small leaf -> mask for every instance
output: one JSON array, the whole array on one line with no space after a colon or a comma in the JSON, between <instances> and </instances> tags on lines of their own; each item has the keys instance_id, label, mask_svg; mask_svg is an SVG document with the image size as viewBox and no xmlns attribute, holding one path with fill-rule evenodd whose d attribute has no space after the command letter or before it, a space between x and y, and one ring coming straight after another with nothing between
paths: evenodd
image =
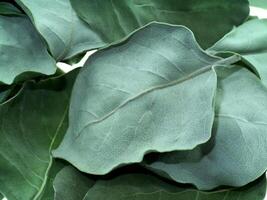
<instances>
[{"instance_id":1,"label":"small leaf","mask_svg":"<svg viewBox=\"0 0 267 200\"><path fill-rule=\"evenodd\" d=\"M55 73L56 69L55 61L51 58L46 49L45 45L32 25L28 19L24 16L6 16L0 15L0 27L5 27L0 29L0 83L11 84L17 79L21 80L20 76L23 76L23 79L26 79L30 77L35 76L39 73L50 75Z\"/></svg>"},{"instance_id":2,"label":"small leaf","mask_svg":"<svg viewBox=\"0 0 267 200\"><path fill-rule=\"evenodd\" d=\"M209 52L216 54L227 52L234 54L238 53L238 54L242 55L243 59L256 71L262 80L265 85L267 85L267 69L266 65L267 61L267 19L254 19L248 21L239 27L234 29L228 34L209 49Z\"/></svg>"},{"instance_id":3,"label":"small leaf","mask_svg":"<svg viewBox=\"0 0 267 200\"><path fill-rule=\"evenodd\" d=\"M203 192L190 188L184 188L169 184L151 175L138 173L136 174L129 174L121 175L111 179L99 180L95 182L71 167L66 167L60 171L56 177L54 184L55 192L55 200L107 200L105 199L114 200L155 200L157 199L168 200L235 200L239 199L246 200L264 200L266 189L266 178L262 177L256 181L242 188L236 189L227 189L219 191L207 192Z\"/></svg>"},{"instance_id":4,"label":"small leaf","mask_svg":"<svg viewBox=\"0 0 267 200\"><path fill-rule=\"evenodd\" d=\"M152 151L166 152L167 151L193 149L196 145L206 142L210 137L214 114L213 101L217 79L213 67L219 59L208 55L200 49L195 40L191 31L182 26L172 26L154 23L138 31L131 37L122 43L92 55L78 77L74 89L70 109L70 125L63 141L58 149L54 152L54 156L65 159L82 171L94 174L106 174L116 167L129 163L140 162L145 154Z\"/></svg>"},{"instance_id":5,"label":"small leaf","mask_svg":"<svg viewBox=\"0 0 267 200\"><path fill-rule=\"evenodd\" d=\"M38 200L43 196L47 196L51 195L51 190L48 186L51 181L51 176L55 175L55 171L59 170L62 165L59 162L55 163L51 155L51 150L57 147L67 128L67 113L69 105L69 98L72 87L77 71L68 74L68 75L39 82L40 83L30 82L26 83L22 91L14 98L1 105L0 106L0 161L0 192L4 194L10 200L16 199L23 200L27 200L31 199ZM52 200L48 196L47 199Z\"/></svg>"},{"instance_id":6,"label":"small leaf","mask_svg":"<svg viewBox=\"0 0 267 200\"><path fill-rule=\"evenodd\" d=\"M181 183L191 183L198 187L196 188L208 190L222 185L237 186L242 186L256 179L266 171L267 167L267 138L266 134L267 130L267 89L254 74L244 68L235 67L234 69L217 70L219 78L218 83L216 111L212 137L209 142L199 146L193 150L181 152L173 152L160 155L146 166L150 169L162 175Z\"/></svg>"},{"instance_id":7,"label":"small leaf","mask_svg":"<svg viewBox=\"0 0 267 200\"><path fill-rule=\"evenodd\" d=\"M249 14L249 5L247 0L234 0L236 1L222 0L218 1L204 0L199 1L197 0L144 0L119 0L121 1L108 0L100 2L93 0L70 0L78 15L87 22L94 31L108 44L117 41L121 39L135 30L145 25L150 22L155 21L188 26L194 33L198 41L204 49L205 48L209 47L221 38L235 26L242 24Z\"/></svg>"},{"instance_id":8,"label":"small leaf","mask_svg":"<svg viewBox=\"0 0 267 200\"><path fill-rule=\"evenodd\" d=\"M105 45L99 37L87 24L80 20L72 8L69 0L26 0L15 0L23 9L28 15L31 19L36 28L40 33L46 41L52 54L56 60L62 60L67 59L85 51L89 49L93 49L98 48Z\"/></svg>"}]
</instances>

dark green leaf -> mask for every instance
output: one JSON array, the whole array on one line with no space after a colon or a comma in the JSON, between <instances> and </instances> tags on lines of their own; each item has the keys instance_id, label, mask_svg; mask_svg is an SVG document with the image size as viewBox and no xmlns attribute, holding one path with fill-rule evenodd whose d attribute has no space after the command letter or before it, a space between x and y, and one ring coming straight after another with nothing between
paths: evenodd
<instances>
[{"instance_id":1,"label":"dark green leaf","mask_svg":"<svg viewBox=\"0 0 267 200\"><path fill-rule=\"evenodd\" d=\"M70 167L66 167L59 172L56 177L54 181L55 196L55 200L82 200L90 188L94 185L95 181L88 178L72 167L68 166Z\"/></svg>"},{"instance_id":2,"label":"dark green leaf","mask_svg":"<svg viewBox=\"0 0 267 200\"><path fill-rule=\"evenodd\" d=\"M77 71L75 71L67 75L57 78L49 79L38 83L30 82L26 83L23 90L14 98L5 103L0 106L0 171L0 192L4 194L9 200L27 200L31 199L38 200L44 195L47 199L51 200L51 189L47 188L47 184L50 184L51 175L56 174L52 171L58 171L61 165L58 163L54 163L51 154L51 150L57 147L63 136L67 127L67 113L69 105L69 99L71 90Z\"/></svg>"},{"instance_id":3,"label":"dark green leaf","mask_svg":"<svg viewBox=\"0 0 267 200\"><path fill-rule=\"evenodd\" d=\"M247 0L234 0L236 1L222 0L218 1L212 0L185 0L119 0L121 1L108 0L100 2L96 0L71 0L73 7L81 18L85 20L96 33L108 44L119 40L135 30L150 22L155 21L187 26L194 32L198 41L203 48L208 48L234 27L232 26L240 25L247 17L249 13L249 5Z\"/></svg>"},{"instance_id":4,"label":"dark green leaf","mask_svg":"<svg viewBox=\"0 0 267 200\"><path fill-rule=\"evenodd\" d=\"M128 174L105 180L99 180L94 183L94 182L71 167L66 167L60 171L55 180L54 185L56 196L55 200L109 200L187 200L235 200L239 199L246 200L263 200L266 192L266 178L262 177L255 182L240 189L227 189L219 191L209 192L203 192L193 189L184 188L172 185L150 175L144 174Z\"/></svg>"},{"instance_id":5,"label":"dark green leaf","mask_svg":"<svg viewBox=\"0 0 267 200\"><path fill-rule=\"evenodd\" d=\"M0 2L0 14L3 15L22 15L21 11L13 5L9 3L5 2Z\"/></svg>"},{"instance_id":6,"label":"dark green leaf","mask_svg":"<svg viewBox=\"0 0 267 200\"><path fill-rule=\"evenodd\" d=\"M104 45L102 40L99 37L88 25L78 18L76 14L72 8L69 0L15 0L21 6L31 19L36 28L45 39L49 47L52 54L56 60L61 60L69 58L85 51L85 50L98 48Z\"/></svg>"},{"instance_id":7,"label":"dark green leaf","mask_svg":"<svg viewBox=\"0 0 267 200\"><path fill-rule=\"evenodd\" d=\"M34 28L30 22L26 17L22 16L4 16L0 15L0 27L5 27L0 29L0 83L11 84L17 77L19 80L19 75L22 75L24 78L28 76L36 76L36 73L40 73L44 74L49 75L53 74L56 70L55 61L51 58L46 49L45 45Z\"/></svg>"},{"instance_id":8,"label":"dark green leaf","mask_svg":"<svg viewBox=\"0 0 267 200\"><path fill-rule=\"evenodd\" d=\"M210 52L215 54L217 53L228 52L233 54L237 53L241 55L246 62L257 72L265 85L267 85L267 69L266 65L267 61L267 19L253 19L255 20L250 20L244 24L237 28L232 31L219 41L215 45L209 49Z\"/></svg>"},{"instance_id":9,"label":"dark green leaf","mask_svg":"<svg viewBox=\"0 0 267 200\"><path fill-rule=\"evenodd\" d=\"M70 124L67 134L59 148L54 152L55 156L69 161L82 171L94 174L105 174L120 165L136 162L140 162L145 154L152 151L166 152L167 151L193 149L196 145L206 142L210 137L214 114L213 100L217 79L212 65L219 61L219 59L208 55L200 49L195 40L191 31L182 26L171 26L164 24L153 23L138 32L121 44L96 53L90 58L78 77L74 89L70 109Z\"/></svg>"},{"instance_id":10,"label":"dark green leaf","mask_svg":"<svg viewBox=\"0 0 267 200\"><path fill-rule=\"evenodd\" d=\"M54 188L53 187L53 183L55 179L56 176L63 167L65 167L65 163L62 162L58 160L54 160L52 165L47 176L47 180L45 185L42 191L38 197L38 198L36 197L37 200L54 200L55 194ZM64 200L63 198L62 200ZM75 200L74 198L73 200Z\"/></svg>"},{"instance_id":11,"label":"dark green leaf","mask_svg":"<svg viewBox=\"0 0 267 200\"><path fill-rule=\"evenodd\" d=\"M10 90L8 89L4 91L0 91L0 105L4 100L5 102L5 100L9 94L10 92Z\"/></svg>"},{"instance_id":12,"label":"dark green leaf","mask_svg":"<svg viewBox=\"0 0 267 200\"><path fill-rule=\"evenodd\" d=\"M236 67L232 69L218 70L219 81L218 82L217 99L215 120L212 138L209 142L199 146L193 150L181 152L173 152L160 155L147 167L161 174L178 182L195 184L199 189L211 189L221 185L242 186L256 179L266 171L267 167L267 138L266 134L267 130L267 89L253 73L244 68Z\"/></svg>"}]
</instances>

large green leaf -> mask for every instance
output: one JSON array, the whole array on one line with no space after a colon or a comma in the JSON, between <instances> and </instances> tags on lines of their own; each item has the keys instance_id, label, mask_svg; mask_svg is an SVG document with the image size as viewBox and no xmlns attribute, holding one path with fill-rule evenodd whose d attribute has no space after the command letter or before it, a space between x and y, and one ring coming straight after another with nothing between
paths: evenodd
<instances>
[{"instance_id":1,"label":"large green leaf","mask_svg":"<svg viewBox=\"0 0 267 200\"><path fill-rule=\"evenodd\" d=\"M105 50L98 52L91 57L79 75L75 84L70 109L70 125L66 135L59 148L54 152L55 156L69 161L82 171L94 174L105 174L120 165L135 162L140 162L146 153L152 151L167 152L165 151L192 149L197 145L205 142L209 139L214 115L213 100L217 79L212 65L220 60L208 55L200 49L194 39L191 31L182 26L172 26L154 23L140 30L131 37L119 45L113 46Z\"/></svg>"},{"instance_id":2,"label":"large green leaf","mask_svg":"<svg viewBox=\"0 0 267 200\"><path fill-rule=\"evenodd\" d=\"M193 150L181 152L174 152L158 155L147 167L157 172L178 182L195 184L199 189L211 189L221 185L240 186L244 185L254 180L263 174L267 168L267 147L267 89L253 73L244 68L235 67L234 69L217 70L219 77L217 95L216 114L212 138L209 142L199 146Z\"/></svg>"},{"instance_id":3,"label":"large green leaf","mask_svg":"<svg viewBox=\"0 0 267 200\"><path fill-rule=\"evenodd\" d=\"M218 53L228 52L233 54L237 53L241 55L245 61L253 68L256 70L265 85L267 85L267 66L266 68L267 60L267 19L253 19L255 20L250 20L239 27L233 30L209 49L210 52L215 54Z\"/></svg>"},{"instance_id":4,"label":"large green leaf","mask_svg":"<svg viewBox=\"0 0 267 200\"><path fill-rule=\"evenodd\" d=\"M77 73L77 70L68 75L43 81L39 83L30 82L25 85L23 90L15 97L0 106L0 161L0 192L4 194L8 199L13 200L20 199L18 200L40 199L44 195L44 199L51 199L51 190L46 185L51 183L51 176L55 175L56 171L60 169L61 163L54 163L53 159L51 155L51 150L57 147L67 128L67 113L69 105L70 92Z\"/></svg>"},{"instance_id":5,"label":"large green leaf","mask_svg":"<svg viewBox=\"0 0 267 200\"><path fill-rule=\"evenodd\" d=\"M267 9L267 0L249 0L250 5L253 6L259 7L262 8Z\"/></svg>"},{"instance_id":6,"label":"large green leaf","mask_svg":"<svg viewBox=\"0 0 267 200\"><path fill-rule=\"evenodd\" d=\"M219 191L209 192L203 192L192 189L183 188L175 185L172 185L150 175L142 173L121 175L114 178L103 180L97 180L94 185L94 181L88 178L73 168L71 167L66 167L60 171L56 177L54 184L55 192L55 200L107 200L105 199L114 200L154 200L158 199L169 200L235 200L239 199L246 200L263 200L266 192L266 178L262 177L255 182L240 189L227 189Z\"/></svg>"},{"instance_id":7,"label":"large green leaf","mask_svg":"<svg viewBox=\"0 0 267 200\"><path fill-rule=\"evenodd\" d=\"M78 18L76 14L72 8L69 0L15 0L24 10L29 16L39 32L43 36L47 43L53 56L58 60L66 59L76 55L89 49L94 49L105 45L99 37L88 25ZM96 14L99 15L100 13Z\"/></svg>"},{"instance_id":8,"label":"large green leaf","mask_svg":"<svg viewBox=\"0 0 267 200\"><path fill-rule=\"evenodd\" d=\"M121 1L108 0L100 2L96 0L70 0L74 8L80 17L86 21L90 26L107 44L118 40L124 37L136 29L150 22L155 21L188 26L195 34L197 39L203 48L209 47L213 44L234 27L232 26L240 25L247 17L249 13L248 0L237 0L233 1L225 0L216 1L206 0L152 0L119 0Z\"/></svg>"},{"instance_id":9,"label":"large green leaf","mask_svg":"<svg viewBox=\"0 0 267 200\"><path fill-rule=\"evenodd\" d=\"M0 29L0 83L11 84L16 78L20 79L24 79L29 76L33 76L37 73L40 73L48 75L55 73L56 69L55 61L51 58L46 49L45 45L32 25L28 19L24 16L6 16L0 15L0 27L5 27ZM22 78L18 77L21 74Z\"/></svg>"}]
</instances>

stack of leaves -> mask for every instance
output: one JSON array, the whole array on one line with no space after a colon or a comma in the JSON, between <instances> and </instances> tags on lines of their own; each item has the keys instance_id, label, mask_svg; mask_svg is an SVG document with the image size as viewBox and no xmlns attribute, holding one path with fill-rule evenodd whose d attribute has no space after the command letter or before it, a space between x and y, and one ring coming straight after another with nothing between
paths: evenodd
<instances>
[{"instance_id":1,"label":"stack of leaves","mask_svg":"<svg viewBox=\"0 0 267 200\"><path fill-rule=\"evenodd\" d=\"M267 19L249 18L249 0L222 1L199 0L109 0L101 2L96 0L18 0L14 2L0 1L0 193L9 200L196 200L263 200L266 193L267 145ZM56 62L73 63L80 59L87 50L98 49L87 61L83 68L66 73L57 68Z\"/></svg>"}]
</instances>

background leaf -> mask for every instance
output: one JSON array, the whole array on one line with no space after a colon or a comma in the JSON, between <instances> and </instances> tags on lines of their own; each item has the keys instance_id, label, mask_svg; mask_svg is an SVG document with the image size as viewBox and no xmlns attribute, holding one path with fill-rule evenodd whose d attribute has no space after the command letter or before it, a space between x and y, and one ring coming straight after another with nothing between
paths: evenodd
<instances>
[{"instance_id":1,"label":"background leaf","mask_svg":"<svg viewBox=\"0 0 267 200\"><path fill-rule=\"evenodd\" d=\"M5 2L0 2L0 14L3 15L23 15L21 11L16 7L12 4Z\"/></svg>"},{"instance_id":2,"label":"background leaf","mask_svg":"<svg viewBox=\"0 0 267 200\"><path fill-rule=\"evenodd\" d=\"M101 3L95 0L71 0L72 5L80 17L85 20L96 33L107 43L111 43L119 40L127 35L136 29L141 27L148 23L153 21L164 22L179 25L184 25L190 28L194 33L198 41L204 49L205 48L209 47L235 26L240 25L247 17L249 13L249 5L247 0L240 0L230 1L226 0L216 1L204 0L200 1L196 0L133 0L135 1L123 0L119 1L109 0L101 2Z\"/></svg>"},{"instance_id":3,"label":"background leaf","mask_svg":"<svg viewBox=\"0 0 267 200\"><path fill-rule=\"evenodd\" d=\"M72 95L70 110L70 125L66 136L58 149L54 152L54 156L67 160L82 171L94 174L106 174L119 165L136 162L140 162L146 153L152 151L167 152L165 151L192 149L197 145L205 142L209 139L214 116L213 99L217 81L215 73L211 66L220 59L205 54L198 46L191 31L181 26L172 26L154 23L140 30L126 41L118 45L96 53L90 58L78 77Z\"/></svg>"},{"instance_id":4,"label":"background leaf","mask_svg":"<svg viewBox=\"0 0 267 200\"><path fill-rule=\"evenodd\" d=\"M36 28L44 38L46 41L52 54L56 60L64 60L90 49L98 48L104 45L102 41L99 37L88 25L78 18L76 14L72 8L69 0L15 0L23 9L28 15L31 19Z\"/></svg>"},{"instance_id":5,"label":"background leaf","mask_svg":"<svg viewBox=\"0 0 267 200\"><path fill-rule=\"evenodd\" d=\"M52 165L47 176L47 180L45 185L42 191L38 197L37 200L54 200L55 192L53 187L53 183L57 174L59 173L61 169L65 167L66 164L63 162L59 160L54 160ZM64 200L63 198L62 200Z\"/></svg>"},{"instance_id":6,"label":"background leaf","mask_svg":"<svg viewBox=\"0 0 267 200\"><path fill-rule=\"evenodd\" d=\"M266 135L267 129L267 89L254 74L244 68L235 67L232 69L218 69L217 73L219 77L218 83L215 122L213 128L212 138L209 142L199 146L193 150L181 152L173 152L159 155L151 161L147 167L162 175L170 178L178 182L187 183L192 183L200 189L209 190L221 185L238 186L242 186L256 179L266 171L267 163L267 151L266 147L267 143L267 139Z\"/></svg>"},{"instance_id":7,"label":"background leaf","mask_svg":"<svg viewBox=\"0 0 267 200\"><path fill-rule=\"evenodd\" d=\"M267 61L267 19L254 19L248 21L239 27L233 30L209 49L209 52L216 54L227 52L234 54L238 53L243 56L244 61L250 65L252 69L254 69L259 75L265 85L267 85L267 69L266 65Z\"/></svg>"},{"instance_id":8,"label":"background leaf","mask_svg":"<svg viewBox=\"0 0 267 200\"><path fill-rule=\"evenodd\" d=\"M25 200L32 199L36 200L41 198L44 192L49 196L49 192L47 186L50 181L49 175L52 173L51 170L60 169L59 163L54 163L51 154L51 150L57 147L67 127L67 113L69 105L69 99L70 93L77 71L68 74L68 75L39 82L40 83L30 82L26 83L23 90L14 98L8 101L0 106L0 161L0 192L4 194L8 199L16 199ZM49 197L46 199L52 199Z\"/></svg>"},{"instance_id":9,"label":"background leaf","mask_svg":"<svg viewBox=\"0 0 267 200\"><path fill-rule=\"evenodd\" d=\"M5 102L5 100L9 94L10 92L10 90L8 89L4 91L1 91L0 94L0 105L4 100Z\"/></svg>"},{"instance_id":10,"label":"background leaf","mask_svg":"<svg viewBox=\"0 0 267 200\"><path fill-rule=\"evenodd\" d=\"M34 76L37 76L37 73L40 73L48 75L55 73L56 69L55 62L50 56L46 50L46 47L30 22L26 17L22 16L6 16L0 15L0 27L6 27L1 29L0 30L0 64L0 83L11 84L19 75L23 75L23 78Z\"/></svg>"},{"instance_id":11,"label":"background leaf","mask_svg":"<svg viewBox=\"0 0 267 200\"><path fill-rule=\"evenodd\" d=\"M77 170L70 166L68 166L61 170L57 175L54 181L55 196L55 200L82 200L90 188L94 185L95 181L89 178L88 178L82 174Z\"/></svg>"},{"instance_id":12,"label":"background leaf","mask_svg":"<svg viewBox=\"0 0 267 200\"><path fill-rule=\"evenodd\" d=\"M261 177L258 181L239 189L227 189L219 191L209 192L203 192L190 188L190 189L177 186L163 181L151 175L138 173L136 174L127 174L118 176L114 178L110 178L102 180L98 180L93 184L94 182L71 167L66 167L60 171L55 180L54 185L56 192L56 196L55 200L92 200L101 200L105 199L114 200L153 200L157 199L172 200L197 200L195 199L204 200L234 200L238 199L247 200L263 200L266 192L266 177ZM86 188L88 191L84 192Z\"/></svg>"},{"instance_id":13,"label":"background leaf","mask_svg":"<svg viewBox=\"0 0 267 200\"><path fill-rule=\"evenodd\" d=\"M249 0L251 6L254 6L262 8L267 9L267 0Z\"/></svg>"}]
</instances>

